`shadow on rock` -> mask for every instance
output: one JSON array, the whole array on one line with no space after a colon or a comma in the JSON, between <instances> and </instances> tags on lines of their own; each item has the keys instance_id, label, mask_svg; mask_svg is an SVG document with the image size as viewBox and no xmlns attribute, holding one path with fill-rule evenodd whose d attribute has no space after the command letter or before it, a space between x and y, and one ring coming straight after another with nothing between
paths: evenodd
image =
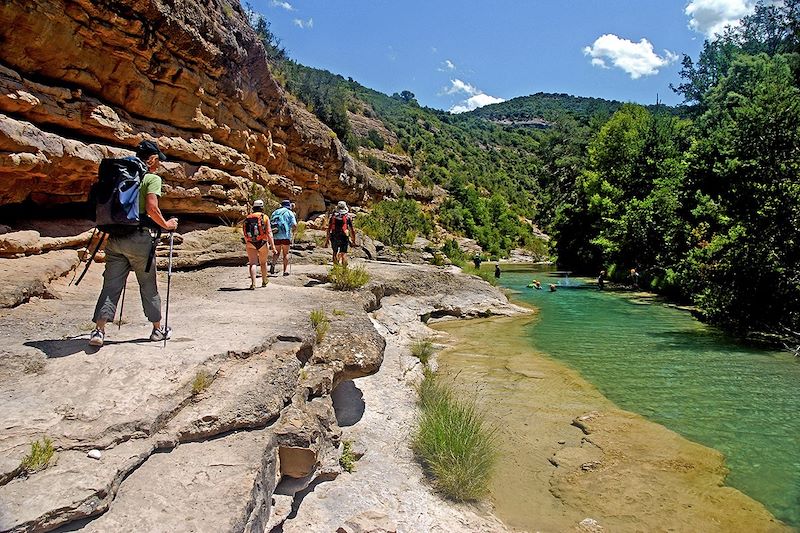
<instances>
[{"instance_id":1,"label":"shadow on rock","mask_svg":"<svg viewBox=\"0 0 800 533\"><path fill-rule=\"evenodd\" d=\"M93 354L98 352L100 348L88 345L88 339L84 338L72 338L70 339L60 339L33 341L25 342L24 345L35 348L43 352L49 359L70 356L82 352L86 354ZM105 345L135 343L151 343L150 338L139 338L122 341L105 340Z\"/></svg>"},{"instance_id":2,"label":"shadow on rock","mask_svg":"<svg viewBox=\"0 0 800 533\"><path fill-rule=\"evenodd\" d=\"M352 380L347 380L338 385L331 394L332 400L337 422L340 427L352 426L362 418L365 410L365 404L362 391L357 387Z\"/></svg>"}]
</instances>

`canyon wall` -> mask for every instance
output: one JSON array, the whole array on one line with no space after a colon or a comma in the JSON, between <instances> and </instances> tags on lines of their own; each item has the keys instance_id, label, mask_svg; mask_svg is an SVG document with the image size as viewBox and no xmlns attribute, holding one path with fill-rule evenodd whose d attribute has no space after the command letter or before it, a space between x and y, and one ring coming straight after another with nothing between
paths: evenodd
<instances>
[{"instance_id":1,"label":"canyon wall","mask_svg":"<svg viewBox=\"0 0 800 533\"><path fill-rule=\"evenodd\" d=\"M397 184L380 176L349 155L334 133L282 89L272 76L262 43L247 22L247 16L236 0L130 0L122 2L106 0L4 0L0 10L0 205L19 205L24 209L85 202L101 158L127 155L143 139L156 140L168 157L159 172L165 180L161 207L171 214L236 218L246 211L250 201L265 191L295 200L300 217L326 210L326 204L342 199L356 205L398 193Z\"/></svg>"}]
</instances>

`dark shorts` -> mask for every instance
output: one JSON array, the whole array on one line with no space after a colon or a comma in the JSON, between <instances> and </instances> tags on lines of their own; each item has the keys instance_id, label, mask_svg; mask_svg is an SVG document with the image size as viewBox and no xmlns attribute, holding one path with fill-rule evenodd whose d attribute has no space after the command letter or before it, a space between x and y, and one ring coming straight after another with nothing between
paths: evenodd
<instances>
[{"instance_id":1,"label":"dark shorts","mask_svg":"<svg viewBox=\"0 0 800 533\"><path fill-rule=\"evenodd\" d=\"M275 239L274 242L275 246L284 245L290 245L291 243L290 239Z\"/></svg>"},{"instance_id":2,"label":"dark shorts","mask_svg":"<svg viewBox=\"0 0 800 533\"><path fill-rule=\"evenodd\" d=\"M347 253L349 245L349 240L346 235L342 236L331 235L331 244L334 254L343 253Z\"/></svg>"}]
</instances>

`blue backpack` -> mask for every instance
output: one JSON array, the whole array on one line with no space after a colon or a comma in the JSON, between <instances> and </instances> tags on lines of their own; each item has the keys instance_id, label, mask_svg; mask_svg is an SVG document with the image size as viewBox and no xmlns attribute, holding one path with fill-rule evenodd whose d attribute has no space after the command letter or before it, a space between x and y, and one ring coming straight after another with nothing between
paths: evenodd
<instances>
[{"instance_id":1,"label":"blue backpack","mask_svg":"<svg viewBox=\"0 0 800 533\"><path fill-rule=\"evenodd\" d=\"M270 218L270 224L274 235L276 234L285 236L281 238L290 238L291 234L291 226L286 215L287 208L282 207L273 212Z\"/></svg>"},{"instance_id":2,"label":"blue backpack","mask_svg":"<svg viewBox=\"0 0 800 533\"><path fill-rule=\"evenodd\" d=\"M107 158L102 160L99 167L97 183L93 186L90 196L90 200L95 206L95 221L98 229L112 235L130 233L142 223L139 207L139 199L142 180L147 170L145 164L139 159L135 157L126 157L118 159Z\"/></svg>"}]
</instances>

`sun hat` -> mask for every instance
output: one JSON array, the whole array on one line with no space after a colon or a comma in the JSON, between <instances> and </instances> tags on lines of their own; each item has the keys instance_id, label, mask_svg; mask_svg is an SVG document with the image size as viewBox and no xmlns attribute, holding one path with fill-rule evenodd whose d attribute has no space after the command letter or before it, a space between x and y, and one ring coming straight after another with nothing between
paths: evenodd
<instances>
[{"instance_id":1,"label":"sun hat","mask_svg":"<svg viewBox=\"0 0 800 533\"><path fill-rule=\"evenodd\" d=\"M291 201L287 199L285 199L281 201L281 206L283 207L287 207L287 208L291 206Z\"/></svg>"},{"instance_id":2,"label":"sun hat","mask_svg":"<svg viewBox=\"0 0 800 533\"><path fill-rule=\"evenodd\" d=\"M140 142L136 149L136 154L138 158L143 160L146 159L152 155L158 155L160 161L166 161L166 157L164 153L160 151L160 150L156 142L145 140Z\"/></svg>"},{"instance_id":3,"label":"sun hat","mask_svg":"<svg viewBox=\"0 0 800 533\"><path fill-rule=\"evenodd\" d=\"M253 201L253 207L256 208L260 207L263 208L264 206L264 201L260 199Z\"/></svg>"},{"instance_id":4,"label":"sun hat","mask_svg":"<svg viewBox=\"0 0 800 533\"><path fill-rule=\"evenodd\" d=\"M349 212L348 207L345 201L339 201L337 204L337 210L336 208L337 213L344 214Z\"/></svg>"}]
</instances>

